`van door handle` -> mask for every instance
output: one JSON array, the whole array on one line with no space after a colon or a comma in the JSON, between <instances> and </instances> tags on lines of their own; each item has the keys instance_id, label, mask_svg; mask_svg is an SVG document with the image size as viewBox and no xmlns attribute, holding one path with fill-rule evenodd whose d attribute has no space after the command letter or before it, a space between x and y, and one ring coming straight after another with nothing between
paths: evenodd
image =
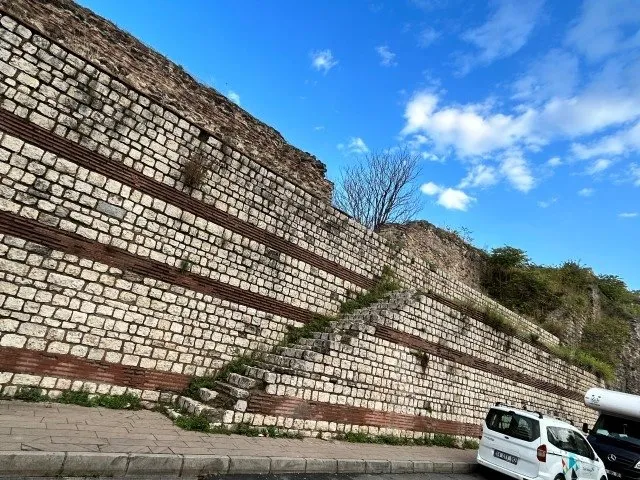
<instances>
[{"instance_id":1,"label":"van door handle","mask_svg":"<svg viewBox=\"0 0 640 480\"><path fill-rule=\"evenodd\" d=\"M507 439L511 438L508 436L503 437L506 439Z\"/></svg>"}]
</instances>

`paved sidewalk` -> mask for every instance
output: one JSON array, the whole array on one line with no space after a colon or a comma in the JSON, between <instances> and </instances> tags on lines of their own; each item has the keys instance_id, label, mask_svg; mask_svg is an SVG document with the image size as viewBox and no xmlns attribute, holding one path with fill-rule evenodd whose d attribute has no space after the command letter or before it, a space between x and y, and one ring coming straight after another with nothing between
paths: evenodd
<instances>
[{"instance_id":1,"label":"paved sidewalk","mask_svg":"<svg viewBox=\"0 0 640 480\"><path fill-rule=\"evenodd\" d=\"M26 403L18 401L0 401L0 477L28 473L33 476L106 474L117 476L144 474L187 477L205 473L374 473L462 472L474 470L475 451L428 447L408 447L360 444L312 439L297 440L207 434L181 430L162 414L146 410L130 411L89 408L51 403Z\"/></svg>"}]
</instances>

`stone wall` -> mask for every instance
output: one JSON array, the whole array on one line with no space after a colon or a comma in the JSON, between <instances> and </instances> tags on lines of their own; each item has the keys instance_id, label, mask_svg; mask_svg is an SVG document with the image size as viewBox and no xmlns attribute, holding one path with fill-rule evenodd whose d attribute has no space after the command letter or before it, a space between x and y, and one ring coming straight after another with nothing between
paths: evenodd
<instances>
[{"instance_id":1,"label":"stone wall","mask_svg":"<svg viewBox=\"0 0 640 480\"><path fill-rule=\"evenodd\" d=\"M202 85L181 68L118 27L71 0L51 0L34 2L30 0L0 0L0 8L37 27L54 39L134 86L149 98L160 102L193 123L215 134L238 150L262 161L265 165L299 184L322 199L331 200L333 185L325 178L326 166L312 155L289 145L279 132L254 117L211 87Z\"/></svg>"},{"instance_id":2,"label":"stone wall","mask_svg":"<svg viewBox=\"0 0 640 480\"><path fill-rule=\"evenodd\" d=\"M246 413L236 413L232 421L265 425L282 425L297 420L292 428L314 435L325 432L336 434L348 431L358 431L376 435L386 434L414 436L422 431L445 433L466 437L478 436L482 418L486 416L488 406L498 401L533 410L578 424L595 420L596 413L583 405L583 393L595 383L593 377L519 340L498 332L424 295L400 293L389 301L352 315L336 323L330 333L320 333L266 357L261 367L247 369L247 376L265 382L265 387L250 392ZM296 373L287 371L295 361Z\"/></svg>"},{"instance_id":3,"label":"stone wall","mask_svg":"<svg viewBox=\"0 0 640 480\"><path fill-rule=\"evenodd\" d=\"M162 392L180 392L193 375L211 374L237 355L278 345L288 328L305 324L316 314L333 314L348 296L372 287L385 266L392 266L402 282L445 304L467 303L500 311L523 330L534 333L550 345L559 340L420 258L364 228L271 166L273 171L232 143L121 79L5 13L0 18L0 382L3 394L13 394L20 385L38 385L55 393L69 386L103 391L126 388L158 400ZM209 168L201 186L184 185L184 166L196 158L206 159ZM573 384L577 371L566 365L554 372L576 397L588 383L597 384L595 377L583 373L585 382ZM468 367L472 358L483 360L485 336L478 332L467 356L452 360L455 369ZM426 327L443 319L444 312L426 310L419 312ZM68 3L38 3L34 11L45 12ZM434 363L449 361L446 352L436 349ZM446 395L439 385L432 384L432 396ZM261 142L250 147L261 160ZM518 393L519 376L507 386Z\"/></svg>"}]
</instances>

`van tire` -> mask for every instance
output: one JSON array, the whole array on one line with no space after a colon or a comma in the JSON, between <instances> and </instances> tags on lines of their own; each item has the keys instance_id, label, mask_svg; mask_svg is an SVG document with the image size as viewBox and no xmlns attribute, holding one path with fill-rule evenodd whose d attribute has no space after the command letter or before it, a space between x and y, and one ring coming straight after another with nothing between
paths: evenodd
<instances>
[{"instance_id":1,"label":"van tire","mask_svg":"<svg viewBox=\"0 0 640 480\"><path fill-rule=\"evenodd\" d=\"M558 474L555 478L554 480L566 480L566 479L565 475L561 474Z\"/></svg>"}]
</instances>

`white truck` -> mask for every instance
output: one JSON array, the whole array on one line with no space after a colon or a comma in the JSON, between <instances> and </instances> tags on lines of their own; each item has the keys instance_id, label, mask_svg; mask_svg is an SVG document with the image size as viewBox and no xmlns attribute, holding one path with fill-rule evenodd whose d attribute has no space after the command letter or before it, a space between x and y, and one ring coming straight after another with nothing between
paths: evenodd
<instances>
[{"instance_id":1,"label":"white truck","mask_svg":"<svg viewBox=\"0 0 640 480\"><path fill-rule=\"evenodd\" d=\"M592 388L586 392L584 400L586 406L597 410L600 414L593 428L589 429L588 425L584 424L583 429L588 435L588 440L600 458L603 460L609 479L640 480L640 396L598 388Z\"/></svg>"}]
</instances>

